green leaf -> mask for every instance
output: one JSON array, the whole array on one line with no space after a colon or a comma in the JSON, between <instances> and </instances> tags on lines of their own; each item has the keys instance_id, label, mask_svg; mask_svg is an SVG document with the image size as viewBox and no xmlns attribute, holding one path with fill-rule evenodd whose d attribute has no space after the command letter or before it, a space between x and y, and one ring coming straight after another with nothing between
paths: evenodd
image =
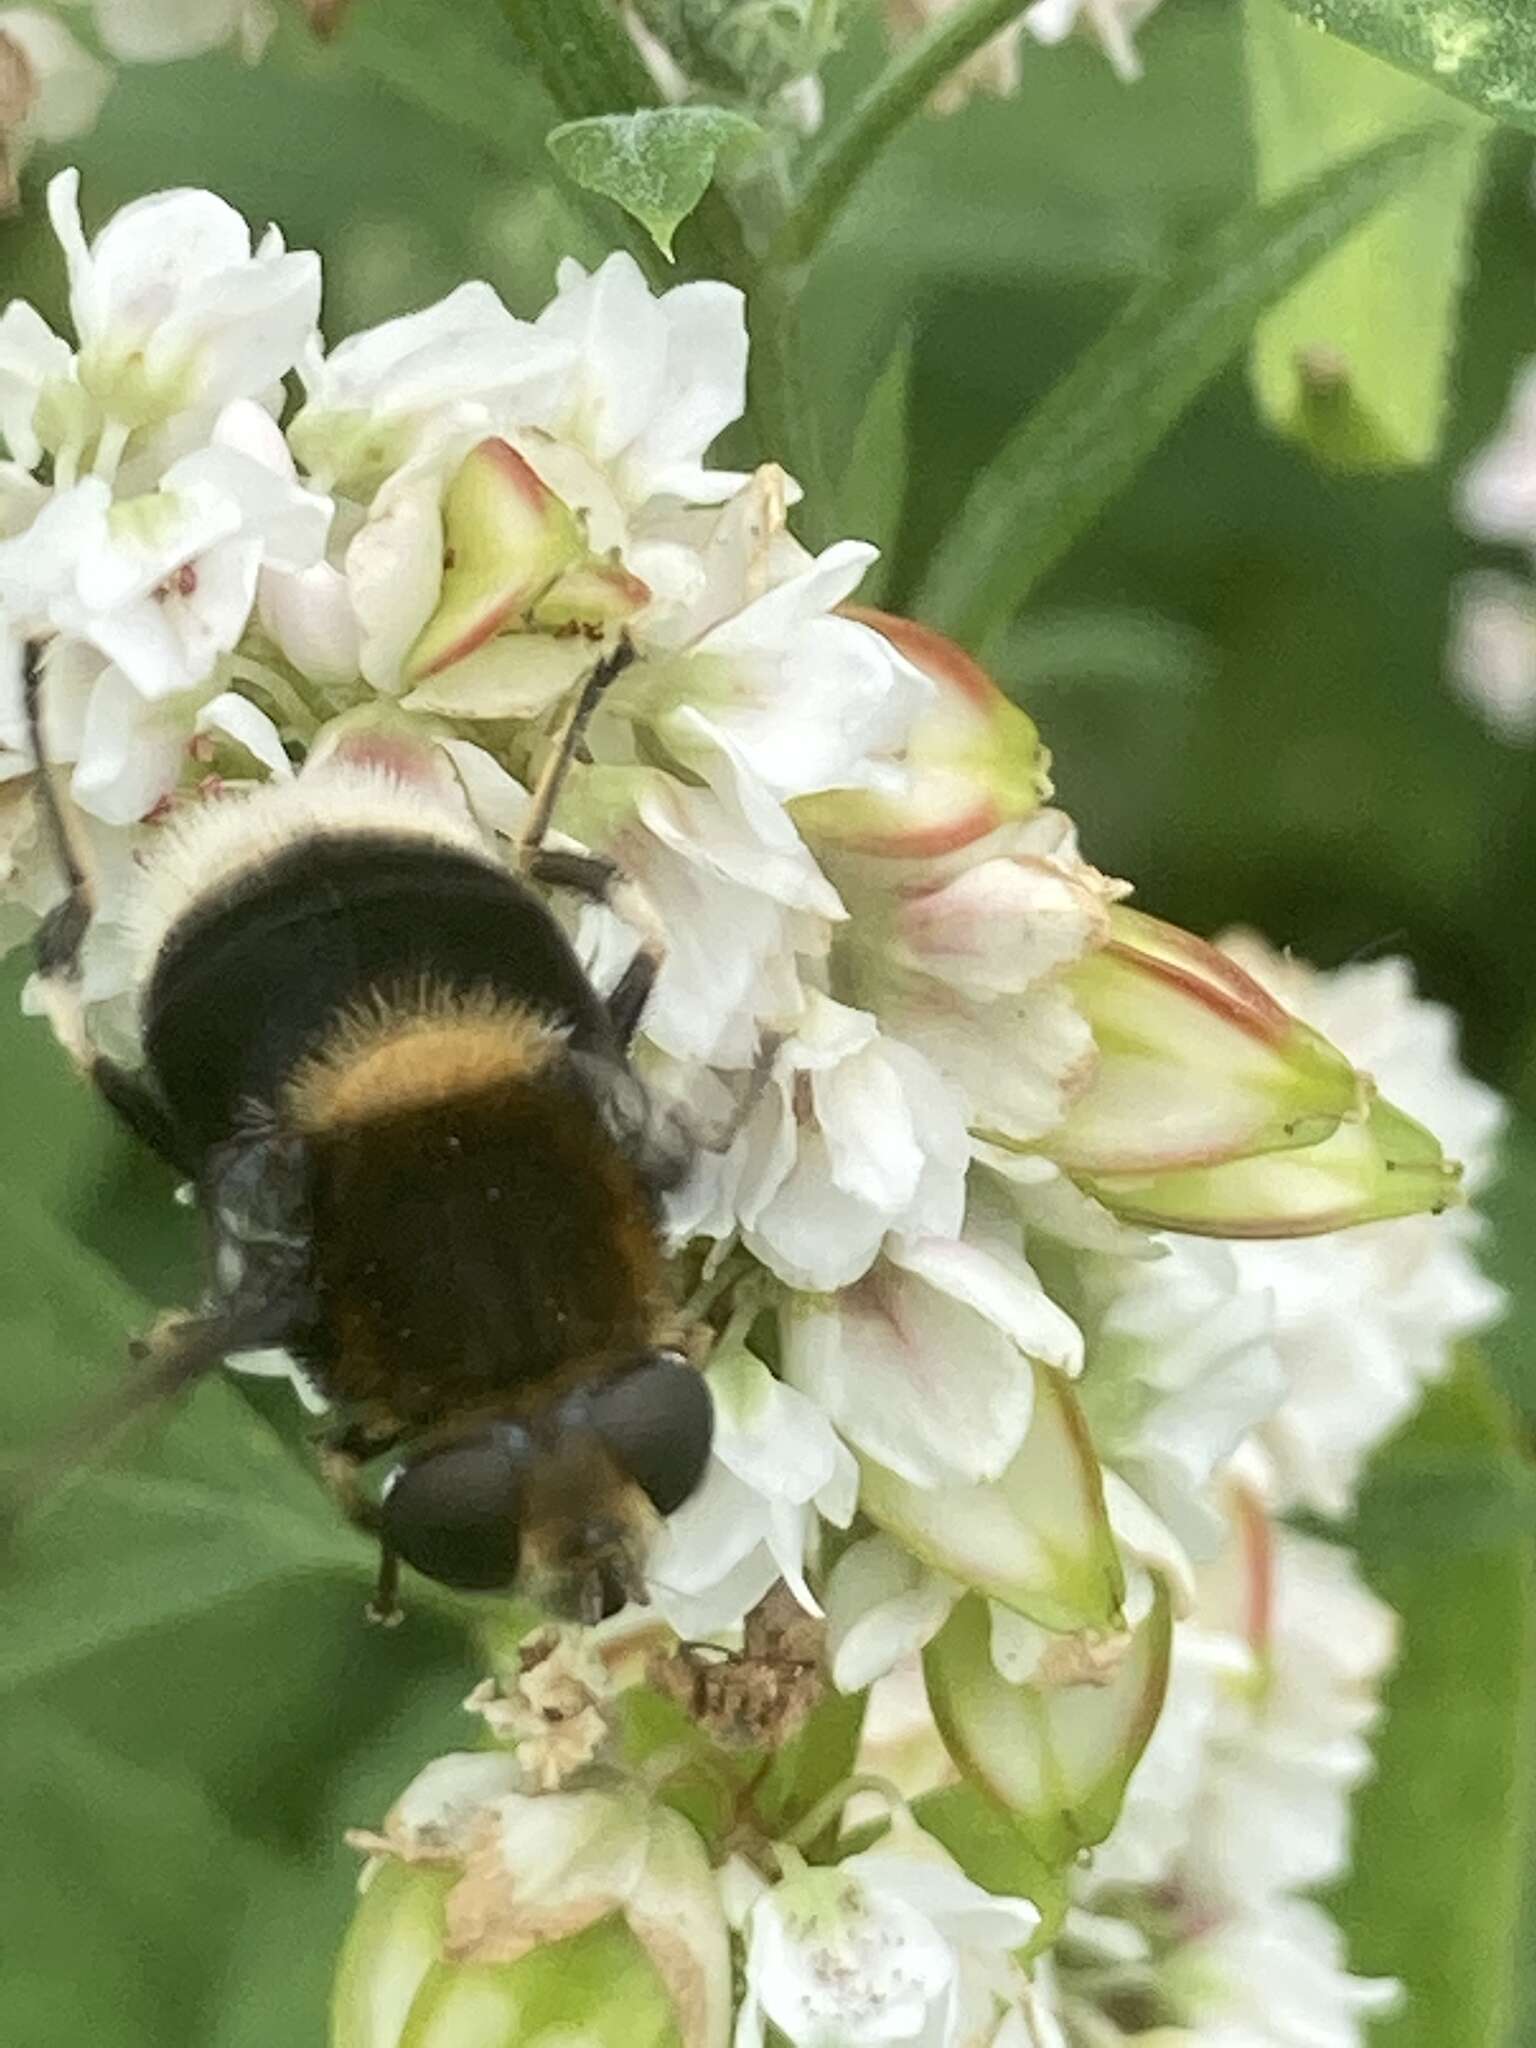
<instances>
[{"instance_id":1,"label":"green leaf","mask_svg":"<svg viewBox=\"0 0 1536 2048\"><path fill-rule=\"evenodd\" d=\"M920 615L974 648L998 630L1138 469L1202 389L1242 344L1257 317L1384 202L1411 187L1463 146L1460 131L1441 127L1378 144L1278 200L1246 208L1203 239L1168 275L1144 288L999 451L971 489L932 562L917 609Z\"/></svg>"},{"instance_id":2,"label":"green leaf","mask_svg":"<svg viewBox=\"0 0 1536 2048\"><path fill-rule=\"evenodd\" d=\"M1220 668L1217 651L1209 637L1191 627L1150 612L1127 608L1030 611L1009 633L997 666L1013 694L1030 703L1043 691L1084 688L1148 691L1191 699L1215 681Z\"/></svg>"},{"instance_id":3,"label":"green leaf","mask_svg":"<svg viewBox=\"0 0 1536 2048\"><path fill-rule=\"evenodd\" d=\"M723 108L701 105L686 105L587 118L557 126L546 138L550 152L565 173L585 190L612 200L642 222L664 255L671 259L674 233L703 198L718 168L762 141L762 130L746 116Z\"/></svg>"},{"instance_id":4,"label":"green leaf","mask_svg":"<svg viewBox=\"0 0 1536 2048\"><path fill-rule=\"evenodd\" d=\"M35 1683L90 1658L126 1634L203 1611L268 1580L330 1570L365 1576L368 1548L334 1514L317 1484L230 1387L214 1380L194 1391L185 1413L143 1419L139 1470L84 1468L22 1519L7 1544L6 1629L0 1633L0 1689ZM127 1370L126 1343L148 1320L140 1303L91 1255L0 1189L0 1337L13 1368L0 1379L0 1423L11 1456L52 1435L82 1412L112 1373Z\"/></svg>"},{"instance_id":5,"label":"green leaf","mask_svg":"<svg viewBox=\"0 0 1536 2048\"><path fill-rule=\"evenodd\" d=\"M1285 0L1285 4L1317 30L1330 32L1418 76L1502 122L1536 131L1536 13L1526 0Z\"/></svg>"},{"instance_id":6,"label":"green leaf","mask_svg":"<svg viewBox=\"0 0 1536 2048\"><path fill-rule=\"evenodd\" d=\"M1443 2048L1447 2042L1496 2045L1530 2037L1510 2030L1515 1970L1527 1967L1530 1947L1518 1924L1523 1873L1532 1852L1532 1652L1533 1539L1518 1502L1508 1415L1478 1362L1468 1354L1452 1381L1433 1389L1419 1417L1378 1462L1367 1483L1358 1523L1366 1575L1402 1617L1401 1654L1386 1691L1387 1715L1376 1741L1377 1770L1358 1798L1353 1871L1332 1901L1349 1937L1352 1969L1400 1978L1407 1994L1399 2013L1372 2032L1373 2048ZM1403 1540L1406 1515L1424 1505L1423 1476L1440 1472L1447 1460L1481 1461L1483 1499L1439 1497L1435 1521L1424 1520L1416 1547Z\"/></svg>"},{"instance_id":7,"label":"green leaf","mask_svg":"<svg viewBox=\"0 0 1536 2048\"><path fill-rule=\"evenodd\" d=\"M1441 437L1469 228L1492 124L1467 112L1461 142L1340 244L1260 323L1249 364L1260 409L1279 430L1303 442L1325 465L1346 470L1380 470L1420 465L1433 459ZM1411 134L1453 111L1436 90L1295 21L1276 0L1248 0L1245 13L1249 92L1260 195L1272 199L1331 164L1391 136Z\"/></svg>"},{"instance_id":8,"label":"green leaf","mask_svg":"<svg viewBox=\"0 0 1536 2048\"><path fill-rule=\"evenodd\" d=\"M870 568L859 588L859 602L879 606L888 586L908 480L909 445L908 422L914 339L910 328L901 335L872 386L857 425L840 489L843 530L881 548L881 559Z\"/></svg>"},{"instance_id":9,"label":"green leaf","mask_svg":"<svg viewBox=\"0 0 1536 2048\"><path fill-rule=\"evenodd\" d=\"M868 1694L842 1694L829 1689L801 1730L770 1759L751 1797L767 1831L782 1836L855 1769Z\"/></svg>"}]
</instances>

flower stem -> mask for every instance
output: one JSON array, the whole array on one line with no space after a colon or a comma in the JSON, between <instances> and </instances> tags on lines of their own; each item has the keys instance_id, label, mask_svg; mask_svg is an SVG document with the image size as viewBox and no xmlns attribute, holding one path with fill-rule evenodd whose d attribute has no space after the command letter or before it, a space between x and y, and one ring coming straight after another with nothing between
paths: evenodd
<instances>
[{"instance_id":1,"label":"flower stem","mask_svg":"<svg viewBox=\"0 0 1536 2048\"><path fill-rule=\"evenodd\" d=\"M1023 0L971 0L969 4L942 18L925 36L908 44L856 103L813 160L800 197L768 252L771 265L787 268L804 263L814 254L864 173L900 127L958 67L1024 11Z\"/></svg>"},{"instance_id":2,"label":"flower stem","mask_svg":"<svg viewBox=\"0 0 1536 2048\"><path fill-rule=\"evenodd\" d=\"M782 1839L779 1847L796 1852L805 1849L836 1821L849 1800L858 1793L867 1792L880 1797L894 1813L906 1813L908 1809L906 1799L891 1781L881 1776L865 1773L856 1773L841 1781L812 1806Z\"/></svg>"}]
</instances>

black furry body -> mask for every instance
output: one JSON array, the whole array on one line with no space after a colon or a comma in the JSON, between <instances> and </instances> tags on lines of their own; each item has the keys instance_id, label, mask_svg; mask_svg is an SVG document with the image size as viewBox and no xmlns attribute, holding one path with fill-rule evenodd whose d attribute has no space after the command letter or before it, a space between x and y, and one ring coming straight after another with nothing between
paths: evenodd
<instances>
[{"instance_id":1,"label":"black furry body","mask_svg":"<svg viewBox=\"0 0 1536 2048\"><path fill-rule=\"evenodd\" d=\"M489 860L417 840L313 836L191 907L172 927L154 963L143 1005L146 1062L178 1144L228 1235L256 1240L287 1235L308 1250L305 1285L289 1343L330 1398L362 1412L378 1437L425 1428L465 1411L533 1405L651 1340L662 1297L652 1170L616 1137L628 1073L620 1038L549 909L525 884ZM291 1091L308 1064L330 1055L345 1078L347 1036L364 1023L409 1025L415 1013L452 1016L455 1003L487 1039L525 1019L555 1028L555 1035L428 1099L296 1127ZM439 1059L458 1042L451 1023L410 1059Z\"/></svg>"},{"instance_id":2,"label":"black furry body","mask_svg":"<svg viewBox=\"0 0 1536 2048\"><path fill-rule=\"evenodd\" d=\"M356 837L303 839L263 869L195 905L173 926L154 964L143 1007L146 1059L184 1145L201 1153L250 1122L251 1106L276 1106L285 1084L347 1013L379 1000L409 1003L424 991L491 993L568 1028L572 1049L621 1060L621 1049L606 1013L550 911L530 890L492 862L426 843Z\"/></svg>"}]
</instances>

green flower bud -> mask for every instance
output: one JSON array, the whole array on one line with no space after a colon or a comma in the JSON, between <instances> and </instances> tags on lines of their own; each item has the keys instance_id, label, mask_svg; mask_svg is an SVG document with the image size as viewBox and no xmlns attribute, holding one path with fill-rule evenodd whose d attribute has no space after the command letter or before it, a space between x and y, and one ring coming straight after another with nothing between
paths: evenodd
<instances>
[{"instance_id":1,"label":"green flower bud","mask_svg":"<svg viewBox=\"0 0 1536 2048\"><path fill-rule=\"evenodd\" d=\"M689 84L729 98L742 98L759 107L793 83L816 72L838 43L838 0L778 0L766 7L761 0L635 0L638 17L678 67Z\"/></svg>"},{"instance_id":2,"label":"green flower bud","mask_svg":"<svg viewBox=\"0 0 1536 2048\"><path fill-rule=\"evenodd\" d=\"M1309 1147L1217 1164L1160 1172L1081 1175L1081 1184L1118 1216L1143 1225L1199 1235L1238 1238L1281 1238L1322 1234L1363 1223L1419 1213L1438 1213L1460 1201L1460 1165L1447 1159L1431 1133L1389 1103L1377 1099L1362 1121L1341 1123L1328 1139Z\"/></svg>"},{"instance_id":3,"label":"green flower bud","mask_svg":"<svg viewBox=\"0 0 1536 2048\"><path fill-rule=\"evenodd\" d=\"M935 686L932 701L915 722L902 759L908 780L900 791L842 790L801 798L790 807L798 825L811 839L831 849L889 859L932 859L969 845L1002 826L1032 816L1050 795L1049 758L1033 723L960 646L924 625L870 608L846 604L842 613L878 631Z\"/></svg>"},{"instance_id":4,"label":"green flower bud","mask_svg":"<svg viewBox=\"0 0 1536 2048\"><path fill-rule=\"evenodd\" d=\"M390 1862L374 1871L341 1955L332 2001L332 2048L683 2048L683 2039L664 1981L643 1947L617 1914L509 1963L465 1963L444 1959L445 1904L456 1874L430 1865Z\"/></svg>"},{"instance_id":5,"label":"green flower bud","mask_svg":"<svg viewBox=\"0 0 1536 2048\"><path fill-rule=\"evenodd\" d=\"M1152 1609L1115 1659L1049 1667L1033 1682L1013 1683L996 1669L986 1606L975 1594L964 1600L923 1655L929 1701L949 1752L965 1774L1020 1818L1032 1843L1049 1862L1061 1862L1107 1837L1118 1816L1128 1781L1156 1724L1166 1691L1171 1645L1171 1613L1168 1592L1158 1583Z\"/></svg>"},{"instance_id":6,"label":"green flower bud","mask_svg":"<svg viewBox=\"0 0 1536 2048\"><path fill-rule=\"evenodd\" d=\"M1094 1078L1041 1149L1079 1178L1089 1176L1096 1191L1102 1176L1164 1174L1317 1144L1362 1112L1368 1084L1326 1039L1286 1011L1247 973L1217 948L1171 925L1119 904L1110 909L1110 943L1068 971L1064 981L1093 1032L1099 1058Z\"/></svg>"},{"instance_id":7,"label":"green flower bud","mask_svg":"<svg viewBox=\"0 0 1536 2048\"><path fill-rule=\"evenodd\" d=\"M718 1889L702 1844L690 1824L631 1784L535 1794L516 1789L527 1777L516 1758L493 1751L445 1757L426 1767L392 1810L382 1833L352 1838L375 1855L339 1965L333 1999L332 2048L618 2048L723 2048L730 2019L730 1949Z\"/></svg>"},{"instance_id":8,"label":"green flower bud","mask_svg":"<svg viewBox=\"0 0 1536 2048\"><path fill-rule=\"evenodd\" d=\"M1035 1409L1021 1451L995 1482L920 1488L870 1460L861 1460L861 1511L926 1564L1052 1630L1107 1628L1118 1623L1125 1582L1106 1514L1100 1470L1075 1395L1060 1374L1035 1363Z\"/></svg>"}]
</instances>

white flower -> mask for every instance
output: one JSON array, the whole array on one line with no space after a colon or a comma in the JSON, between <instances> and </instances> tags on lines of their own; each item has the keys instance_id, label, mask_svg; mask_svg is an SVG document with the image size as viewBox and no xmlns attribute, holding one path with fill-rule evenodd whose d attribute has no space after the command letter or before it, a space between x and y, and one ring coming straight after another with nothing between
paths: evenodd
<instances>
[{"instance_id":1,"label":"white flower","mask_svg":"<svg viewBox=\"0 0 1536 2048\"><path fill-rule=\"evenodd\" d=\"M863 543L843 541L789 566L781 580L690 640L680 654L639 672L620 697L638 695L647 716L681 761L695 760L718 732L726 735L757 779L779 799L870 783L882 774L882 757L896 753L928 691L924 679L880 636L855 620L832 616L835 607L850 595L877 552ZM840 707L836 719L825 714L833 701Z\"/></svg>"},{"instance_id":2,"label":"white flower","mask_svg":"<svg viewBox=\"0 0 1536 2048\"><path fill-rule=\"evenodd\" d=\"M1217 1909L1329 1882L1348 1867L1350 1796L1372 1766L1367 1737L1379 1714L1378 1690L1395 1652L1396 1617L1362 1585L1348 1552L1283 1529L1265 1532L1260 1525L1231 1551L1202 1598L1202 1617L1250 1635L1258 1662L1258 1683L1226 1694L1212 1720L1209 1747L1182 1863L1182 1877L1194 1898Z\"/></svg>"},{"instance_id":3,"label":"white flower","mask_svg":"<svg viewBox=\"0 0 1536 2048\"><path fill-rule=\"evenodd\" d=\"M719 504L746 481L740 474L704 469L703 456L719 433L741 415L745 401L747 341L742 294L732 286L710 282L686 283L653 297L634 258L617 252L590 275L569 257L558 267L556 296L536 322L541 337L562 345L574 365L570 381L544 414L528 422L578 446L609 478L622 504L633 510L660 496L698 504Z\"/></svg>"},{"instance_id":4,"label":"white flower","mask_svg":"<svg viewBox=\"0 0 1536 2048\"><path fill-rule=\"evenodd\" d=\"M1048 1297L1020 1253L1005 1254L1001 1246L933 1236L890 1238L883 1256L861 1280L828 1297L792 1300L783 1316L784 1374L823 1407L846 1438L868 1457L920 1488L994 1479L1010 1464L1028 1432L1035 1405L1030 1358L1070 1371L1081 1366L1081 1337L1068 1316Z\"/></svg>"},{"instance_id":5,"label":"white flower","mask_svg":"<svg viewBox=\"0 0 1536 2048\"><path fill-rule=\"evenodd\" d=\"M1275 1342L1288 1382L1286 1398L1262 1433L1282 1505L1297 1501L1332 1516L1346 1512L1365 1457L1411 1413L1423 1386L1447 1370L1455 1342L1498 1318L1503 1293L1480 1272L1471 1249L1480 1225L1471 1210L1362 1226L1332 1237L1233 1246L1243 1288L1266 1291L1275 1302ZM1385 959L1323 974L1276 955L1254 937L1238 934L1222 944L1282 1000L1326 1033L1379 1081L1384 1093L1430 1125L1467 1164L1466 1185L1473 1194L1487 1177L1505 1112L1498 1096L1461 1069L1453 1013L1416 997L1406 962Z\"/></svg>"},{"instance_id":6,"label":"white flower","mask_svg":"<svg viewBox=\"0 0 1536 2048\"><path fill-rule=\"evenodd\" d=\"M1078 1266L1088 1361L1078 1390L1098 1451L1197 1556L1217 1549L1227 1531L1227 1519L1210 1497L1210 1482L1251 1430L1274 1413L1288 1385L1273 1343L1274 1304L1266 1291L1242 1289L1236 1258L1226 1245L1171 1237L1158 1260L1083 1260Z\"/></svg>"},{"instance_id":7,"label":"white flower","mask_svg":"<svg viewBox=\"0 0 1536 2048\"><path fill-rule=\"evenodd\" d=\"M1494 736L1513 747L1536 743L1536 586L1501 572L1489 571L1463 576L1453 590L1451 631L1447 660L1452 688Z\"/></svg>"},{"instance_id":8,"label":"white flower","mask_svg":"<svg viewBox=\"0 0 1536 2048\"><path fill-rule=\"evenodd\" d=\"M640 884L669 936L668 952L644 1022L645 1035L660 1049L679 1059L745 1070L757 1060L763 1028L782 1030L794 1023L802 1006L795 954L825 952L829 925L844 915L841 902L782 810L723 742L712 750L706 786L689 786L659 771L601 767L573 780L561 821L585 843L610 855Z\"/></svg>"},{"instance_id":9,"label":"white flower","mask_svg":"<svg viewBox=\"0 0 1536 2048\"><path fill-rule=\"evenodd\" d=\"M278 22L271 0L91 0L97 27L107 52L125 63L158 62L193 56L233 41L248 62L257 60Z\"/></svg>"},{"instance_id":10,"label":"white flower","mask_svg":"<svg viewBox=\"0 0 1536 2048\"><path fill-rule=\"evenodd\" d=\"M1093 1034L1056 977L1103 945L1109 934L1107 906L1124 889L1081 860L1072 823L1059 811L1044 811L968 847L961 858L913 864L900 875L883 911L860 892L880 871L858 862L845 883L859 918L841 951L854 987L890 1030L915 1045L966 1091L971 1123L1020 1143L1037 1139L1052 1129L1094 1071Z\"/></svg>"},{"instance_id":11,"label":"white flower","mask_svg":"<svg viewBox=\"0 0 1536 2048\"><path fill-rule=\"evenodd\" d=\"M249 619L262 563L300 570L320 558L331 514L330 503L228 444L220 420L212 444L171 464L156 492L116 502L105 514L105 534L93 530L83 538L72 594L53 605L55 623L87 640L114 661L145 698L156 698L191 689L209 677L217 657L235 648Z\"/></svg>"},{"instance_id":12,"label":"white flower","mask_svg":"<svg viewBox=\"0 0 1536 2048\"><path fill-rule=\"evenodd\" d=\"M1133 31L1157 6L1160 0L1036 0L1023 16L1023 26L1040 44L1055 45L1080 26L1099 43L1118 77L1129 83L1141 77L1142 65L1133 40Z\"/></svg>"},{"instance_id":13,"label":"white flower","mask_svg":"<svg viewBox=\"0 0 1536 2048\"><path fill-rule=\"evenodd\" d=\"M961 1591L957 1581L927 1568L887 1536L877 1534L850 1545L836 1561L825 1588L832 1680L840 1691L852 1694L893 1673L929 1643L944 1623Z\"/></svg>"},{"instance_id":14,"label":"white flower","mask_svg":"<svg viewBox=\"0 0 1536 2048\"><path fill-rule=\"evenodd\" d=\"M446 432L472 437L489 430L504 413L521 414L551 382L558 384L570 360L569 351L510 314L488 283L466 283L435 304L345 339L324 355L314 345L300 365L307 400L289 430L293 448L312 475L366 496L414 454L433 448Z\"/></svg>"},{"instance_id":15,"label":"white flower","mask_svg":"<svg viewBox=\"0 0 1536 2048\"><path fill-rule=\"evenodd\" d=\"M187 411L207 420L236 398L265 398L299 359L319 317L320 270L314 252L286 253L279 231L270 228L253 251L249 228L238 212L210 193L187 190L155 194L123 207L88 244L79 219L77 171L61 171L48 186L48 210L67 262L71 314L79 345L78 382L122 434Z\"/></svg>"},{"instance_id":16,"label":"white flower","mask_svg":"<svg viewBox=\"0 0 1536 2048\"><path fill-rule=\"evenodd\" d=\"M1370 2018L1388 2013L1399 2003L1399 1987L1391 1981L1359 1979L1346 1973L1341 1933L1320 1907L1308 1902L1289 1900L1269 1905L1262 1913L1225 1922L1185 1944L1165 1971L1167 1990L1199 2048L1362 2048Z\"/></svg>"},{"instance_id":17,"label":"white flower","mask_svg":"<svg viewBox=\"0 0 1536 2048\"><path fill-rule=\"evenodd\" d=\"M771 1085L732 1151L736 1177L734 1204L746 1245L788 1285L819 1292L845 1286L867 1271L888 1232L899 1229L941 1237L957 1234L963 1212L968 1143L960 1111L939 1075L911 1048L881 1036L872 1017L808 989L803 1019L778 1053Z\"/></svg>"},{"instance_id":18,"label":"white flower","mask_svg":"<svg viewBox=\"0 0 1536 2048\"><path fill-rule=\"evenodd\" d=\"M110 71L90 54L57 18L36 8L0 8L0 203L15 203L17 177L34 145L57 143L86 132L94 125L112 81Z\"/></svg>"},{"instance_id":19,"label":"white flower","mask_svg":"<svg viewBox=\"0 0 1536 2048\"><path fill-rule=\"evenodd\" d=\"M711 1461L700 1489L667 1521L651 1559L650 1572L658 1606L683 1636L708 1637L737 1624L781 1576L808 1611L821 1612L804 1576L808 1557L814 1554L818 1514L842 1528L851 1521L857 1494L857 1467L816 1405L778 1380L746 1349L729 1349L712 1363L707 1374L716 1412Z\"/></svg>"},{"instance_id":20,"label":"white flower","mask_svg":"<svg viewBox=\"0 0 1536 2048\"><path fill-rule=\"evenodd\" d=\"M762 2048L767 2020L796 2048L862 2048L862 2044L915 2043L924 2048L970 2048L991 2038L1013 1980L1009 1955L1028 1941L1040 1918L1029 1900L987 1893L965 1876L933 1840L910 1822L899 1821L880 1845L831 1868L801 1870L758 1897L747 1915L747 1989L737 2022L734 2048Z\"/></svg>"}]
</instances>

